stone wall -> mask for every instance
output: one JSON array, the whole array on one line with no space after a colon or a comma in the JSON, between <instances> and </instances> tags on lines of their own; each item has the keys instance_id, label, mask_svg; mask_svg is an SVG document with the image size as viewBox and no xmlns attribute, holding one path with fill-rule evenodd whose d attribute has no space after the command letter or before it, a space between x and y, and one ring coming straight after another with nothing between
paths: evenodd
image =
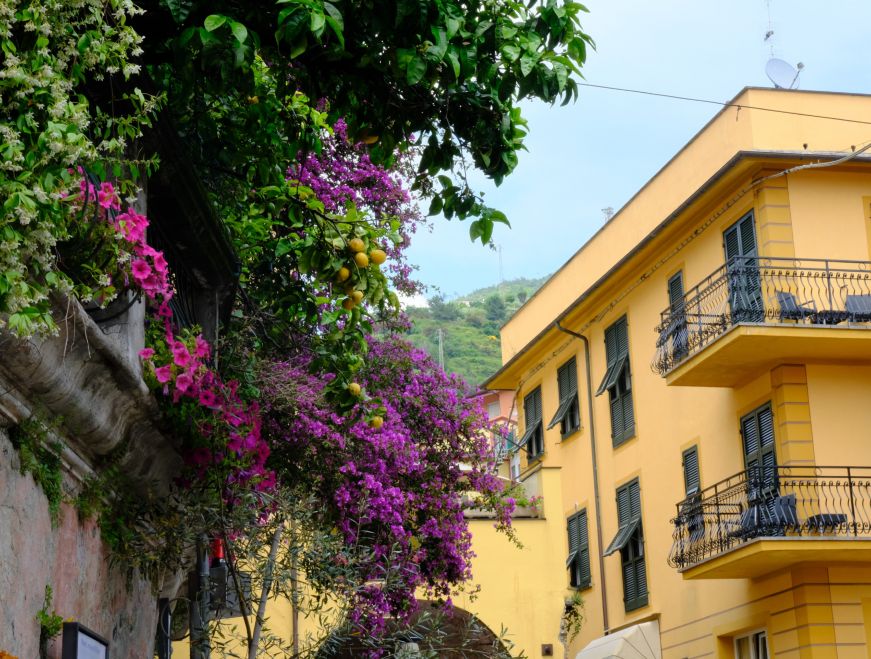
<instances>
[{"instance_id":1,"label":"stone wall","mask_svg":"<svg viewBox=\"0 0 871 659\"><path fill-rule=\"evenodd\" d=\"M0 332L0 650L22 659L38 659L40 626L35 616L44 605L45 586L50 585L54 594L49 612L80 622L110 641L112 659L152 659L156 627L158 589L174 596L178 575L168 575L167 584L152 584L113 561L95 520L81 520L70 502L109 455L120 476L143 497L164 497L181 463L172 441L159 427L157 405L141 377L137 354L143 343L143 304L133 304L123 315L99 325L75 301L54 300L59 336L41 340L20 341ZM19 455L9 439L9 429L33 416L57 426L51 441L60 442L64 498L57 521L51 518L46 494L29 473L21 474ZM59 637L50 647L47 659L60 659L61 646Z\"/></svg>"},{"instance_id":2,"label":"stone wall","mask_svg":"<svg viewBox=\"0 0 871 659\"><path fill-rule=\"evenodd\" d=\"M95 519L80 521L74 507L66 503L62 504L58 521L53 525L46 495L30 474L20 474L18 453L8 439L5 429L0 431L0 602L0 649L22 659L34 659L38 657L40 627L35 615L44 605L45 585L51 586L53 594L52 610L64 618L77 621L108 639L111 645L111 658L151 659L157 618L156 601L151 584L117 566L113 567ZM77 479L68 471L64 475L64 490L70 495L78 489ZM60 659L60 636L49 647L49 659Z\"/></svg>"}]
</instances>

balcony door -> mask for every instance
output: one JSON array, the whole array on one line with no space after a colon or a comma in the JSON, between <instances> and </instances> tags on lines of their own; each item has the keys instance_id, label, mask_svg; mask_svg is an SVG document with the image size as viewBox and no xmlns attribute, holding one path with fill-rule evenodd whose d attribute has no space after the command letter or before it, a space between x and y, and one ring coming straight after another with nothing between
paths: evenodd
<instances>
[{"instance_id":1,"label":"balcony door","mask_svg":"<svg viewBox=\"0 0 871 659\"><path fill-rule=\"evenodd\" d=\"M726 273L729 290L729 298L732 323L749 322L761 322L765 319L758 265L758 252L755 234L753 212L746 215L724 232L724 246L726 262Z\"/></svg>"},{"instance_id":2,"label":"balcony door","mask_svg":"<svg viewBox=\"0 0 871 659\"><path fill-rule=\"evenodd\" d=\"M772 411L769 403L741 418L741 430L747 479L747 495L748 505L753 506L771 507L778 494L777 466Z\"/></svg>"}]
</instances>

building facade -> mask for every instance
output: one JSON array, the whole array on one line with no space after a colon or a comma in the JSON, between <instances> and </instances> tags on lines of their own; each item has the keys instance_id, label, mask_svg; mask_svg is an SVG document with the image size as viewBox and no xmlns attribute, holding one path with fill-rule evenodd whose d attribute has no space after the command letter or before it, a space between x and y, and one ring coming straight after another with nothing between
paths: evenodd
<instances>
[{"instance_id":1,"label":"building facade","mask_svg":"<svg viewBox=\"0 0 871 659\"><path fill-rule=\"evenodd\" d=\"M517 436L524 482L546 481L559 487L544 496L544 537L556 539L527 564L507 544L495 545L485 529L478 540L480 595L470 606L492 628L518 629L517 644L530 657L648 656L669 659L716 657L765 659L769 656L862 658L871 656L871 197L871 151L866 153L870 96L748 88L729 103L611 219L502 327L503 367L487 382L490 389L512 391L520 414ZM578 593L583 601L583 626L573 639L560 640L564 603ZM514 600L511 612L500 606L509 584L522 584L531 591Z\"/></svg>"}]
</instances>

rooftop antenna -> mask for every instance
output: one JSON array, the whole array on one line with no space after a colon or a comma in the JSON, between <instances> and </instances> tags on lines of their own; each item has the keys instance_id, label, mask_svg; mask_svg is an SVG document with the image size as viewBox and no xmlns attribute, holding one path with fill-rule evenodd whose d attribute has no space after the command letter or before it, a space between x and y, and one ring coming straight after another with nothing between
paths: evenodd
<instances>
[{"instance_id":1,"label":"rooftop antenna","mask_svg":"<svg viewBox=\"0 0 871 659\"><path fill-rule=\"evenodd\" d=\"M774 58L770 58L765 67L766 74L776 88L785 89L798 89L799 77L804 68L804 64L800 62L794 67L782 59Z\"/></svg>"},{"instance_id":2,"label":"rooftop antenna","mask_svg":"<svg viewBox=\"0 0 871 659\"><path fill-rule=\"evenodd\" d=\"M769 47L770 57L765 68L766 74L776 88L783 89L794 89L798 88L799 76L805 65L800 62L794 67L784 60L775 57L775 47L773 37L775 33L771 15L771 4L772 0L766 0L766 5L768 21L768 28L764 37L764 42L768 43Z\"/></svg>"}]
</instances>

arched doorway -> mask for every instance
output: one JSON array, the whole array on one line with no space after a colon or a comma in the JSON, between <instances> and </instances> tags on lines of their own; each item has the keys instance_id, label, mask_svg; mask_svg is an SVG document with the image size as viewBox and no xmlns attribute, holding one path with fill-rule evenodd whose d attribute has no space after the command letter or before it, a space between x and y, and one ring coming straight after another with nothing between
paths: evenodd
<instances>
[{"instance_id":1,"label":"arched doorway","mask_svg":"<svg viewBox=\"0 0 871 659\"><path fill-rule=\"evenodd\" d=\"M381 647L388 652L388 656L399 656L405 659L412 659L416 656L433 656L434 651L440 659L458 659L468 657L493 658L510 658L511 654L502 641L489 627L469 612L457 607L446 609L437 603L429 601L419 601L418 611L405 624L393 623L388 624L387 638ZM318 659L359 659L375 648L372 644L341 630L337 630L318 652Z\"/></svg>"}]
</instances>

